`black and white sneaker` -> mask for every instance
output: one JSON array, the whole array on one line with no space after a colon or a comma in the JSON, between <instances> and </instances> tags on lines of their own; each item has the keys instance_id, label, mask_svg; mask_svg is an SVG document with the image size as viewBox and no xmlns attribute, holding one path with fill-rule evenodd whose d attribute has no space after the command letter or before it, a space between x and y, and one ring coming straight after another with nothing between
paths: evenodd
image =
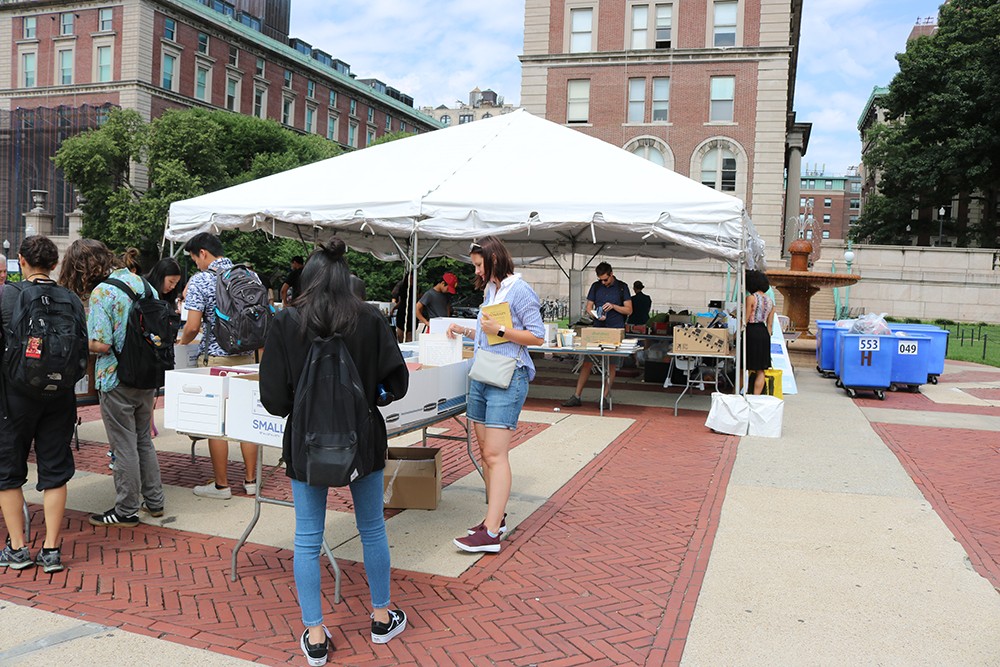
<instances>
[{"instance_id":1,"label":"black and white sneaker","mask_svg":"<svg viewBox=\"0 0 1000 667\"><path fill-rule=\"evenodd\" d=\"M114 507L101 514L93 514L89 516L89 524L96 526L114 525L126 527L134 527L139 525L139 519L137 515L125 517L117 514Z\"/></svg>"},{"instance_id":2,"label":"black and white sneaker","mask_svg":"<svg viewBox=\"0 0 1000 667\"><path fill-rule=\"evenodd\" d=\"M321 667L327 663L329 653L333 650L332 638L330 633L324 624L322 627L325 637L323 642L319 644L313 644L309 643L309 628L305 629L300 640L300 646L307 659L308 663L311 667Z\"/></svg>"},{"instance_id":3,"label":"black and white sneaker","mask_svg":"<svg viewBox=\"0 0 1000 667\"><path fill-rule=\"evenodd\" d=\"M389 610L389 621L386 623L378 623L372 616L371 631L372 642L378 644L385 644L405 630L407 621L405 613L401 610L397 609L395 610Z\"/></svg>"}]
</instances>

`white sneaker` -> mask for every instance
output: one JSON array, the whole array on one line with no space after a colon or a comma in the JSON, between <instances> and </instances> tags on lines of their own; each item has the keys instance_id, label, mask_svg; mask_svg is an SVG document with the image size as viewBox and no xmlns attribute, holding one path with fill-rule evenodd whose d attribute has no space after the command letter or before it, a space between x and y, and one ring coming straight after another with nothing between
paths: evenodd
<instances>
[{"instance_id":1,"label":"white sneaker","mask_svg":"<svg viewBox=\"0 0 1000 667\"><path fill-rule=\"evenodd\" d=\"M193 493L198 496L207 498L220 499L230 499L232 495L231 489L228 487L221 489L216 488L214 481L211 481L204 485L193 487Z\"/></svg>"},{"instance_id":2,"label":"white sneaker","mask_svg":"<svg viewBox=\"0 0 1000 667\"><path fill-rule=\"evenodd\" d=\"M257 482L247 483L249 482L244 482L243 486L247 495L252 496L256 496L258 486Z\"/></svg>"}]
</instances>

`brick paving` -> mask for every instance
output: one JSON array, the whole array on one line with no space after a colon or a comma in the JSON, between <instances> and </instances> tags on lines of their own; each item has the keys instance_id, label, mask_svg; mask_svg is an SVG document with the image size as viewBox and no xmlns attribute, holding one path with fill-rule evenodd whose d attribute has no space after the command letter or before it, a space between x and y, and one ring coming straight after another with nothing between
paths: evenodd
<instances>
[{"instance_id":1,"label":"brick paving","mask_svg":"<svg viewBox=\"0 0 1000 667\"><path fill-rule=\"evenodd\" d=\"M373 646L368 638L367 589L361 564L342 562L344 603L326 616L337 647L332 664L391 665L678 664L707 564L738 440L709 432L703 427L704 413L684 411L676 418L663 409L619 406L614 416L634 418L635 423L511 533L500 555L484 557L458 578L393 570L393 601L408 612L411 626L400 639L384 646ZM294 592L291 551L250 543L241 550L240 580L229 581L229 560L234 541L147 525L131 528L95 528L86 523L86 513L69 511L62 539L68 570L49 576L36 569L0 573L4 596L26 605L267 664L302 664L296 639L301 627ZM163 453L166 482L199 483L210 468L204 455L192 466L188 455ZM85 443L79 457L81 468L107 474L105 448ZM446 482L463 476L462 443L446 443ZM517 438L521 443L546 425L526 423ZM527 408L551 411L558 402L530 400ZM333 573L323 579L326 597L332 599ZM334 511L350 511L347 503L333 501ZM597 414L595 407L574 409L574 413Z\"/></svg>"}]
</instances>

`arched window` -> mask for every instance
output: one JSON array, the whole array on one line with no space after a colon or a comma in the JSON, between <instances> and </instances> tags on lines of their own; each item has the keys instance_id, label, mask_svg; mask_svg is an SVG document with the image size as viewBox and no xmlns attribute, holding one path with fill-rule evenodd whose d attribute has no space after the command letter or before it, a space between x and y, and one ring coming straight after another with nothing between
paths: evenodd
<instances>
[{"instance_id":1,"label":"arched window","mask_svg":"<svg viewBox=\"0 0 1000 667\"><path fill-rule=\"evenodd\" d=\"M632 150L632 153L650 161L660 166L665 166L665 159L662 152L657 149L656 147L648 145L643 146L641 145Z\"/></svg>"},{"instance_id":2,"label":"arched window","mask_svg":"<svg viewBox=\"0 0 1000 667\"><path fill-rule=\"evenodd\" d=\"M482 119L487 119L492 117L492 114L489 112L487 112L482 115Z\"/></svg>"},{"instance_id":3,"label":"arched window","mask_svg":"<svg viewBox=\"0 0 1000 667\"><path fill-rule=\"evenodd\" d=\"M624 149L655 164L672 170L674 166L674 157L668 145L659 138L651 136L641 136L633 139L624 146Z\"/></svg>"},{"instance_id":4,"label":"arched window","mask_svg":"<svg viewBox=\"0 0 1000 667\"><path fill-rule=\"evenodd\" d=\"M441 121L443 125L447 125L446 126L451 124L451 116L446 114L441 117Z\"/></svg>"},{"instance_id":5,"label":"arched window","mask_svg":"<svg viewBox=\"0 0 1000 667\"><path fill-rule=\"evenodd\" d=\"M728 148L716 147L709 150L702 159L701 168L701 183L707 186L725 192L736 192L737 162L736 155Z\"/></svg>"}]
</instances>

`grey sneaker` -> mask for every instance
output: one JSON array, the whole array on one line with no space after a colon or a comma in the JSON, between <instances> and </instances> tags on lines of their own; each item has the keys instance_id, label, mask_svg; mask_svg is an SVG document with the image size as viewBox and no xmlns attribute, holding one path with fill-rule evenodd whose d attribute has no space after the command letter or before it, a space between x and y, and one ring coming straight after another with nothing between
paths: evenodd
<instances>
[{"instance_id":1,"label":"grey sneaker","mask_svg":"<svg viewBox=\"0 0 1000 667\"><path fill-rule=\"evenodd\" d=\"M141 509L149 514L153 517L156 518L162 517L164 514L164 508L162 507L157 508L149 506L147 503L143 502L141 506Z\"/></svg>"},{"instance_id":2,"label":"grey sneaker","mask_svg":"<svg viewBox=\"0 0 1000 667\"><path fill-rule=\"evenodd\" d=\"M61 562L61 553L59 548L47 549L42 548L38 553L34 562L42 569L44 573L52 573L61 571L66 568Z\"/></svg>"},{"instance_id":3,"label":"grey sneaker","mask_svg":"<svg viewBox=\"0 0 1000 667\"><path fill-rule=\"evenodd\" d=\"M198 496L207 498L220 499L229 499L233 496L230 487L226 487L222 489L218 489L213 480L204 485L193 487L193 493Z\"/></svg>"},{"instance_id":4,"label":"grey sneaker","mask_svg":"<svg viewBox=\"0 0 1000 667\"><path fill-rule=\"evenodd\" d=\"M581 397L574 395L562 403L562 407L575 407L582 405Z\"/></svg>"},{"instance_id":5,"label":"grey sneaker","mask_svg":"<svg viewBox=\"0 0 1000 667\"><path fill-rule=\"evenodd\" d=\"M10 546L9 537L7 542L0 554L0 567L8 567L15 570L19 570L35 565L30 555L29 549L25 546L15 550Z\"/></svg>"}]
</instances>

